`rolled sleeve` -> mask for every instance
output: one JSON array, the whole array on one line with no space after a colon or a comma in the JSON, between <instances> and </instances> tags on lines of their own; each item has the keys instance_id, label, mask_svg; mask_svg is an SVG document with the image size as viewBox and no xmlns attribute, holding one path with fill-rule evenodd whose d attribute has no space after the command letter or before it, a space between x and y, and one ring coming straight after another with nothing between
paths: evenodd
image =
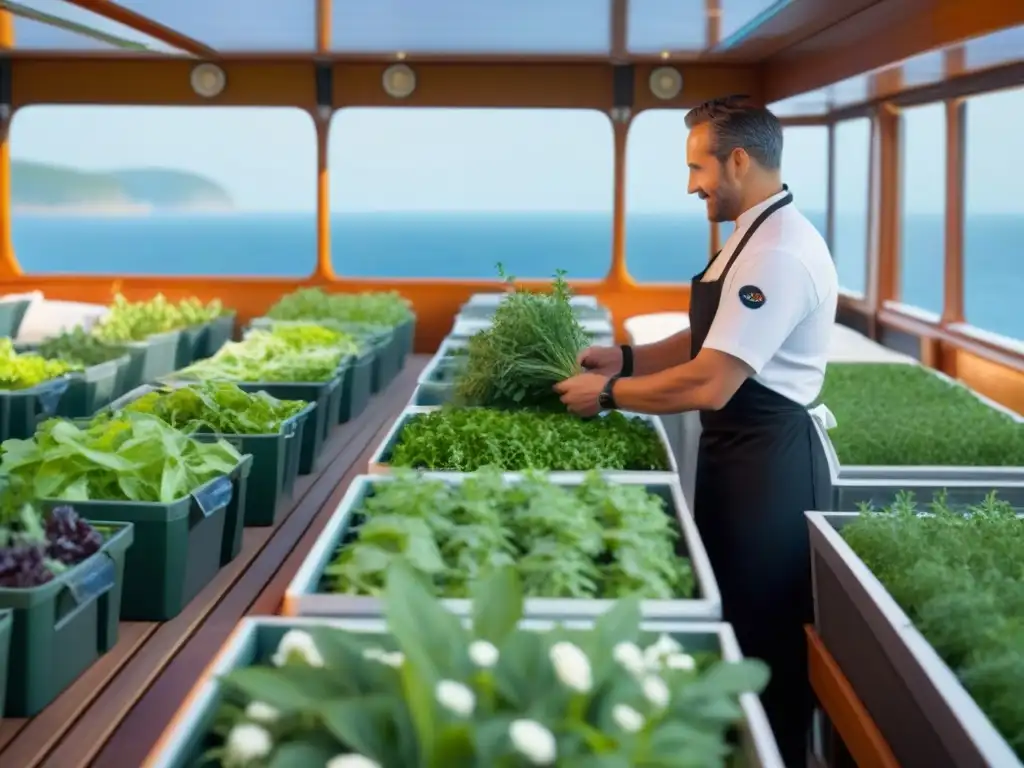
<instances>
[{"instance_id":1,"label":"rolled sleeve","mask_svg":"<svg viewBox=\"0 0 1024 768\"><path fill-rule=\"evenodd\" d=\"M757 374L778 351L797 325L816 308L817 300L814 282L804 263L794 254L784 251L767 251L734 265L723 282L723 288L716 316L703 346L726 353L742 360Z\"/></svg>"}]
</instances>

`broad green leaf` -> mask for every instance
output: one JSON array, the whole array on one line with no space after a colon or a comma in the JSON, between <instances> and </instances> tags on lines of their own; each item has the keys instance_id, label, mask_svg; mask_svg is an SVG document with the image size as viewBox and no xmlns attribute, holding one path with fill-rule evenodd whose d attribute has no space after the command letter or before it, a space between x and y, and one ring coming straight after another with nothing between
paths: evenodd
<instances>
[{"instance_id":1,"label":"broad green leaf","mask_svg":"<svg viewBox=\"0 0 1024 768\"><path fill-rule=\"evenodd\" d=\"M304 684L298 681L297 669L277 669L269 667L255 666L233 670L222 679L224 684L241 691L253 700L260 701L282 711L294 711L312 708L316 705L317 697L326 690L322 681L319 687L311 685L308 678Z\"/></svg>"},{"instance_id":2,"label":"broad green leaf","mask_svg":"<svg viewBox=\"0 0 1024 768\"><path fill-rule=\"evenodd\" d=\"M483 578L478 580L471 586L473 631L474 636L498 645L514 630L522 617L523 609L522 585L513 567L501 567L493 570Z\"/></svg>"},{"instance_id":3,"label":"broad green leaf","mask_svg":"<svg viewBox=\"0 0 1024 768\"><path fill-rule=\"evenodd\" d=\"M310 768L314 766L324 766L339 753L323 745L312 744L305 742L294 742L279 745L275 750L267 768Z\"/></svg>"},{"instance_id":4,"label":"broad green leaf","mask_svg":"<svg viewBox=\"0 0 1024 768\"><path fill-rule=\"evenodd\" d=\"M327 729L340 741L362 755L373 758L377 763L385 763L385 757L389 752L388 745L391 741L393 726L391 716L393 699L386 695L369 695L354 698L333 700L325 702L319 706L318 710Z\"/></svg>"},{"instance_id":5,"label":"broad green leaf","mask_svg":"<svg viewBox=\"0 0 1024 768\"><path fill-rule=\"evenodd\" d=\"M437 710L434 698L433 686L425 676L419 672L411 661L407 661L401 668L400 674L404 696L415 731L419 748L420 768L429 768L429 756L434 753L437 730Z\"/></svg>"},{"instance_id":6,"label":"broad green leaf","mask_svg":"<svg viewBox=\"0 0 1024 768\"><path fill-rule=\"evenodd\" d=\"M766 663L753 659L744 659L738 662L718 662L708 669L702 681L703 685L715 690L724 695L736 695L747 692L760 693L767 684L770 677L770 671Z\"/></svg>"},{"instance_id":7,"label":"broad green leaf","mask_svg":"<svg viewBox=\"0 0 1024 768\"><path fill-rule=\"evenodd\" d=\"M473 733L469 725L461 723L443 725L435 743L431 764L432 768L471 768L476 765Z\"/></svg>"}]
</instances>

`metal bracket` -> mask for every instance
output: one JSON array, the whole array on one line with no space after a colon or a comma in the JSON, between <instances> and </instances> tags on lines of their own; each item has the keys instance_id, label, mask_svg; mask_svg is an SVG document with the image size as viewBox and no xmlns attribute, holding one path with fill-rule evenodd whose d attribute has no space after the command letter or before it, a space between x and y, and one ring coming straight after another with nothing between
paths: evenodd
<instances>
[{"instance_id":1,"label":"metal bracket","mask_svg":"<svg viewBox=\"0 0 1024 768\"><path fill-rule=\"evenodd\" d=\"M0 133L6 138L13 111L12 94L12 61L9 55L0 56Z\"/></svg>"},{"instance_id":2,"label":"metal bracket","mask_svg":"<svg viewBox=\"0 0 1024 768\"><path fill-rule=\"evenodd\" d=\"M617 65L613 67L613 106L610 112L611 120L616 123L627 123L631 117L635 99L635 67L630 64L625 65Z\"/></svg>"},{"instance_id":3,"label":"metal bracket","mask_svg":"<svg viewBox=\"0 0 1024 768\"><path fill-rule=\"evenodd\" d=\"M333 96L333 71L331 65L327 63L317 63L315 71L317 110L318 115L322 121L329 121L334 111Z\"/></svg>"}]
</instances>

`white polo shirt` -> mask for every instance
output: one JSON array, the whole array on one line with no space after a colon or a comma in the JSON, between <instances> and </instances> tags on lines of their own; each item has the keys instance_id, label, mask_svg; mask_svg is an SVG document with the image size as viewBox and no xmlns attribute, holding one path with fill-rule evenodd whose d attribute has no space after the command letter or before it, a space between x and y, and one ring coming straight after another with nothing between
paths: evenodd
<instances>
[{"instance_id":1,"label":"white polo shirt","mask_svg":"<svg viewBox=\"0 0 1024 768\"><path fill-rule=\"evenodd\" d=\"M719 306L704 346L742 359L755 373L754 379L764 386L802 405L809 405L818 397L823 383L831 333L836 316L838 292L837 273L826 242L812 223L791 203L774 212L757 228L724 279ZM743 213L737 220L735 229L701 281L717 281L743 236L760 213L787 194L783 191Z\"/></svg>"}]
</instances>

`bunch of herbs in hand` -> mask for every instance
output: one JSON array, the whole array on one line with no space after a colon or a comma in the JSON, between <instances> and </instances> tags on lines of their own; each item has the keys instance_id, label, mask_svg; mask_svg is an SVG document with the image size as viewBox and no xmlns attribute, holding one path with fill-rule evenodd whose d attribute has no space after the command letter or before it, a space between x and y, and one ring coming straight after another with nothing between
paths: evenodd
<instances>
[{"instance_id":1,"label":"bunch of herbs in hand","mask_svg":"<svg viewBox=\"0 0 1024 768\"><path fill-rule=\"evenodd\" d=\"M491 327L470 337L465 365L455 382L455 402L460 405L503 407L562 407L552 386L580 372L576 357L590 342L570 303L571 292L562 270L557 270L550 294L516 289L503 300L495 311ZM510 286L514 284L514 277L506 275L500 262L497 266L500 275Z\"/></svg>"}]
</instances>

